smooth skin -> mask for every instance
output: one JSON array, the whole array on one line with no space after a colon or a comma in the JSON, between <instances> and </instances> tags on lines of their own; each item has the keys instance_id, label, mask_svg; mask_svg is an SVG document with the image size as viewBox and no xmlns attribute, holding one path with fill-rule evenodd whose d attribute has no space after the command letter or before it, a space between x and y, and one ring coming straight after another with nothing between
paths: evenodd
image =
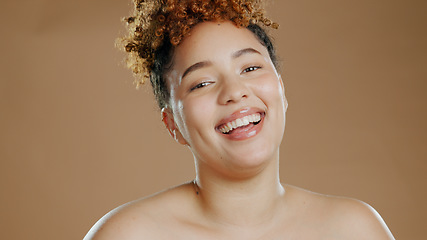
<instances>
[{"instance_id":1,"label":"smooth skin","mask_svg":"<svg viewBox=\"0 0 427 240\"><path fill-rule=\"evenodd\" d=\"M279 183L279 148L284 132L287 103L281 78L270 59L267 50L249 30L237 27L229 22L205 22L197 25L176 49L173 59L173 65L166 75L171 95L170 105L162 111L163 120L172 137L179 143L187 146L193 152L196 169L196 180L149 197L126 204L112 211L99 220L88 233L84 240L137 239L395 239L377 212L371 206L356 200L322 195ZM235 134L227 135L218 130L219 124L243 116L249 113L261 113L261 122Z\"/></svg>"}]
</instances>

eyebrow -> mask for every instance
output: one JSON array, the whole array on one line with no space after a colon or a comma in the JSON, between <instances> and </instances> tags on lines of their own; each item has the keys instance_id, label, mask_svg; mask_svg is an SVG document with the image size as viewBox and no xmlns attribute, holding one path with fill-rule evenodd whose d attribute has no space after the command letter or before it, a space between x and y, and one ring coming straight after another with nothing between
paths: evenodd
<instances>
[{"instance_id":1,"label":"eyebrow","mask_svg":"<svg viewBox=\"0 0 427 240\"><path fill-rule=\"evenodd\" d=\"M258 54L263 55L260 52L252 48L244 48L246 49L242 49L232 54L232 58L237 58L243 55L250 54Z\"/></svg>"},{"instance_id":2,"label":"eyebrow","mask_svg":"<svg viewBox=\"0 0 427 240\"><path fill-rule=\"evenodd\" d=\"M192 65L185 70L181 78L182 79L187 75L191 73L192 72L205 67L211 66L213 63L210 61L201 61L203 62L198 62ZM244 48L246 49L242 49L235 52L231 55L233 59L241 57L242 55L251 54L258 54L262 55L260 52L252 48Z\"/></svg>"},{"instance_id":3,"label":"eyebrow","mask_svg":"<svg viewBox=\"0 0 427 240\"><path fill-rule=\"evenodd\" d=\"M212 62L208 61L201 61L203 62L198 62L192 65L185 70L182 76L182 79L187 75L192 72L201 68L202 68L212 65Z\"/></svg>"}]
</instances>

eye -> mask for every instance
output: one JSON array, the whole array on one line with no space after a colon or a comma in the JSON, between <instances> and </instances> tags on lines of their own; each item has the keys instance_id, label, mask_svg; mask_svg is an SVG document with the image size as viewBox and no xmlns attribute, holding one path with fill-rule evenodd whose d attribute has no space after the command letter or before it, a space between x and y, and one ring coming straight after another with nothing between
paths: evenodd
<instances>
[{"instance_id":1,"label":"eye","mask_svg":"<svg viewBox=\"0 0 427 240\"><path fill-rule=\"evenodd\" d=\"M246 68L241 72L244 73L255 71L261 68L260 66L251 66L247 68Z\"/></svg>"},{"instance_id":2,"label":"eye","mask_svg":"<svg viewBox=\"0 0 427 240\"><path fill-rule=\"evenodd\" d=\"M191 88L190 91L196 90L197 89L202 88L210 84L210 82L202 82L198 84Z\"/></svg>"}]
</instances>

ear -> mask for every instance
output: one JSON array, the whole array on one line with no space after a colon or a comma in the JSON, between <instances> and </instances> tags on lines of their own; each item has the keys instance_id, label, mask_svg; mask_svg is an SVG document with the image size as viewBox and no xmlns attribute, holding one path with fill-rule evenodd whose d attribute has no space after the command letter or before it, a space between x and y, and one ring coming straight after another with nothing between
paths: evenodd
<instances>
[{"instance_id":1,"label":"ear","mask_svg":"<svg viewBox=\"0 0 427 240\"><path fill-rule=\"evenodd\" d=\"M279 75L279 80L281 87L283 95L284 100L283 98L283 100L285 104L285 111L287 111L288 106L288 102L286 97L285 94L285 90L283 81L281 75Z\"/></svg>"},{"instance_id":2,"label":"ear","mask_svg":"<svg viewBox=\"0 0 427 240\"><path fill-rule=\"evenodd\" d=\"M183 137L178 128L174 120L174 117L172 112L170 108L166 107L165 107L161 109L162 120L169 132L172 137L179 143L183 145L188 145L186 141Z\"/></svg>"}]
</instances>

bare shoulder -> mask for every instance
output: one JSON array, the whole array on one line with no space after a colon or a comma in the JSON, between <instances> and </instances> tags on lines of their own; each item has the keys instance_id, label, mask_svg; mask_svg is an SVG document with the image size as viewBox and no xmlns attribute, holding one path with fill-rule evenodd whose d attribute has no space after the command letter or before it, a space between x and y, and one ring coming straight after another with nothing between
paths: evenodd
<instances>
[{"instance_id":1,"label":"bare shoulder","mask_svg":"<svg viewBox=\"0 0 427 240\"><path fill-rule=\"evenodd\" d=\"M331 223L337 226L339 226L343 234L350 234L354 236L356 235L360 238L365 239L394 239L394 238L383 219L375 209L366 203L358 200L346 198L331 197L331 210L333 218L331 218Z\"/></svg>"},{"instance_id":2,"label":"bare shoulder","mask_svg":"<svg viewBox=\"0 0 427 240\"><path fill-rule=\"evenodd\" d=\"M325 195L312 192L299 188L291 186L286 186L286 188L293 196L297 202L304 203L307 214L306 218L311 220L314 226L318 226L320 231L329 237L329 239L395 239L384 221L375 209L369 205L361 201L355 199L340 197Z\"/></svg>"},{"instance_id":3,"label":"bare shoulder","mask_svg":"<svg viewBox=\"0 0 427 240\"><path fill-rule=\"evenodd\" d=\"M168 238L165 226L169 225L175 220L180 217L177 208L186 208L188 199L184 200L188 187L188 183L157 194L125 204L111 211L101 218L90 230L83 240L102 240L119 239L126 240L141 239L142 236L145 239L151 239Z\"/></svg>"}]
</instances>

